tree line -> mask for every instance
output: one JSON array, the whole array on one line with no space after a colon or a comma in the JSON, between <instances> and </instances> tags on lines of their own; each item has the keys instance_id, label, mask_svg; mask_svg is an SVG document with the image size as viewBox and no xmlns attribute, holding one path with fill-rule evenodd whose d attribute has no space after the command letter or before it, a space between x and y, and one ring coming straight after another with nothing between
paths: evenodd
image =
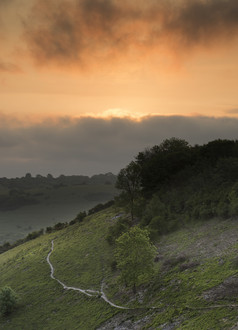
<instances>
[{"instance_id":1,"label":"tree line","mask_svg":"<svg viewBox=\"0 0 238 330\"><path fill-rule=\"evenodd\" d=\"M62 175L55 177L51 174L44 176L39 174L34 176L30 173L26 173L26 175L22 177L8 178L4 177L0 178L0 186L10 189L27 189L38 186L55 186L55 188L63 186L72 185L78 185L101 184L115 184L116 180L116 175L110 172L105 174L99 174L91 176L91 177L83 175Z\"/></svg>"},{"instance_id":2,"label":"tree line","mask_svg":"<svg viewBox=\"0 0 238 330\"><path fill-rule=\"evenodd\" d=\"M116 224L118 230L111 229L111 242L120 233L125 231L135 221L148 229L152 238L175 229L189 222L199 220L206 220L215 217L227 218L238 215L238 140L215 140L203 145L191 146L186 140L175 138L163 140L160 145L156 145L141 152L124 168L119 172L116 185L121 191L120 196L116 198L118 204L127 209L131 216L131 221L120 220L122 225Z\"/></svg>"}]
</instances>

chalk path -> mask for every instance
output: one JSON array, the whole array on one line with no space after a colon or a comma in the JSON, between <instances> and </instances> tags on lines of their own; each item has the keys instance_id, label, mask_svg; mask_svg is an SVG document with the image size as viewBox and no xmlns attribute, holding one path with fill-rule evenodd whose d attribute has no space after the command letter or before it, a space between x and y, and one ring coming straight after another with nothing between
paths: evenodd
<instances>
[{"instance_id":1,"label":"chalk path","mask_svg":"<svg viewBox=\"0 0 238 330\"><path fill-rule=\"evenodd\" d=\"M54 276L54 268L50 260L50 257L54 249L54 242L52 239L51 244L51 249L49 253L48 254L46 259L49 265L51 270L50 277L54 280L55 280L66 290L72 290L77 291L90 297L99 297L101 298L107 303L111 306L118 309L128 310L147 309L160 309L160 307L142 307L130 308L122 306L117 305L110 301L106 296L106 295L103 290L103 280L102 282L100 291L88 289L86 290L80 289L82 288L70 287L68 286ZM232 307L238 307L238 305L231 304L229 305L217 305L202 307L195 307L187 306L185 307L194 310L213 309L217 308Z\"/></svg>"},{"instance_id":2,"label":"chalk path","mask_svg":"<svg viewBox=\"0 0 238 330\"><path fill-rule=\"evenodd\" d=\"M50 257L54 249L54 242L52 239L51 244L51 249L47 256L46 260L49 265L51 270L50 277L54 280L55 280L66 290L70 290L77 291L90 297L94 297L99 296L107 303L113 307L119 309L123 309L128 310L132 308L129 308L117 305L110 301L103 290L103 282L102 282L100 291L88 289L84 290L84 289L68 286L54 276L54 268L50 260Z\"/></svg>"}]
</instances>

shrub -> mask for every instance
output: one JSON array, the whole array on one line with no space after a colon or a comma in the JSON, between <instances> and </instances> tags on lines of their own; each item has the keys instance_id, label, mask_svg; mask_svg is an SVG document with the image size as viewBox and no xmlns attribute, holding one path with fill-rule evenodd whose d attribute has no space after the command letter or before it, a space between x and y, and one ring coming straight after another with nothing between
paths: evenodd
<instances>
[{"instance_id":1,"label":"shrub","mask_svg":"<svg viewBox=\"0 0 238 330\"><path fill-rule=\"evenodd\" d=\"M74 225L77 221L76 217L75 219L71 220L69 223L70 226Z\"/></svg>"},{"instance_id":2,"label":"shrub","mask_svg":"<svg viewBox=\"0 0 238 330\"><path fill-rule=\"evenodd\" d=\"M75 220L78 222L82 222L83 220L87 215L88 214L84 211L82 212L81 212L76 216Z\"/></svg>"},{"instance_id":3,"label":"shrub","mask_svg":"<svg viewBox=\"0 0 238 330\"><path fill-rule=\"evenodd\" d=\"M53 229L50 225L49 227L46 228L46 233L52 233Z\"/></svg>"},{"instance_id":4,"label":"shrub","mask_svg":"<svg viewBox=\"0 0 238 330\"><path fill-rule=\"evenodd\" d=\"M120 218L114 225L109 228L108 233L106 237L107 242L111 245L115 244L116 239L130 228L131 224L131 223L130 219L126 218Z\"/></svg>"},{"instance_id":5,"label":"shrub","mask_svg":"<svg viewBox=\"0 0 238 330\"><path fill-rule=\"evenodd\" d=\"M44 231L42 228L41 230L32 232L27 235L26 240L26 241L34 239L42 235L43 235Z\"/></svg>"},{"instance_id":6,"label":"shrub","mask_svg":"<svg viewBox=\"0 0 238 330\"><path fill-rule=\"evenodd\" d=\"M18 298L15 292L9 287L6 286L2 288L0 292L0 311L2 315L9 315L16 307Z\"/></svg>"},{"instance_id":7,"label":"shrub","mask_svg":"<svg viewBox=\"0 0 238 330\"><path fill-rule=\"evenodd\" d=\"M153 217L149 225L149 228L153 229L151 230L156 230L158 234L164 234L168 232L169 232L170 228L170 224L167 218L166 218L162 216L158 215L158 216Z\"/></svg>"},{"instance_id":8,"label":"shrub","mask_svg":"<svg viewBox=\"0 0 238 330\"><path fill-rule=\"evenodd\" d=\"M109 201L105 203L104 204L100 203L95 206L88 211L88 215L91 215L100 211L108 208L112 206L112 204L113 206L115 202L112 200Z\"/></svg>"},{"instance_id":9,"label":"shrub","mask_svg":"<svg viewBox=\"0 0 238 330\"><path fill-rule=\"evenodd\" d=\"M53 230L57 230L55 231L60 230L66 228L68 224L67 223L63 223L59 222L60 223L55 224L53 228Z\"/></svg>"},{"instance_id":10,"label":"shrub","mask_svg":"<svg viewBox=\"0 0 238 330\"><path fill-rule=\"evenodd\" d=\"M161 203L160 197L156 195L154 195L147 205L145 209L144 215L142 219L142 225L147 226L145 225L149 225L152 219L159 216L164 219L167 217L167 211L166 207L162 201Z\"/></svg>"},{"instance_id":11,"label":"shrub","mask_svg":"<svg viewBox=\"0 0 238 330\"><path fill-rule=\"evenodd\" d=\"M4 244L0 246L0 254L4 252L9 250L11 248L11 244L9 242L5 242Z\"/></svg>"},{"instance_id":12,"label":"shrub","mask_svg":"<svg viewBox=\"0 0 238 330\"><path fill-rule=\"evenodd\" d=\"M214 216L214 212L213 214L212 209L210 205L201 205L199 209L199 215L200 219L205 220L212 218Z\"/></svg>"},{"instance_id":13,"label":"shrub","mask_svg":"<svg viewBox=\"0 0 238 330\"><path fill-rule=\"evenodd\" d=\"M224 218L225 218L225 219L229 217L229 206L228 201L224 200L220 200L217 206L216 212L219 217Z\"/></svg>"}]
</instances>

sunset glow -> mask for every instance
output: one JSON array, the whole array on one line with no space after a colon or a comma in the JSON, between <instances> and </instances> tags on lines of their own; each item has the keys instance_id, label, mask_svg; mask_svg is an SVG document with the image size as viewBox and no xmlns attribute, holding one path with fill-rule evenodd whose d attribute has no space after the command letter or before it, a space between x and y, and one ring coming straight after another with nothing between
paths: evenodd
<instances>
[{"instance_id":1,"label":"sunset glow","mask_svg":"<svg viewBox=\"0 0 238 330\"><path fill-rule=\"evenodd\" d=\"M9 127L13 125L29 126L54 121L59 122L63 117L70 121L86 118L103 119L124 118L136 122L145 120L149 117L164 116L172 117L176 116L191 117L237 118L238 112L238 43L238 5L236 0L210 0L152 1L82 0L30 0L24 3L20 0L2 1L0 3L0 38L1 44L0 67L0 108L1 118L5 118ZM169 130L166 137L174 134ZM156 143L155 139L147 143Z\"/></svg>"}]
</instances>

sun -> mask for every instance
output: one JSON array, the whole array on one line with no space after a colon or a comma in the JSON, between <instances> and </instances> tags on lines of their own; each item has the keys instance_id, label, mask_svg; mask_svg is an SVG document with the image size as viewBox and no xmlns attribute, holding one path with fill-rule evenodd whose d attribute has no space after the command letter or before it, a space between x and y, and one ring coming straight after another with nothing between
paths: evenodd
<instances>
[{"instance_id":1,"label":"sun","mask_svg":"<svg viewBox=\"0 0 238 330\"><path fill-rule=\"evenodd\" d=\"M146 115L138 112L132 111L131 111L127 109L119 108L112 108L106 110L101 113L100 117L106 118L110 118L114 117L119 118L131 118L135 120L138 119L138 120L145 116Z\"/></svg>"}]
</instances>

